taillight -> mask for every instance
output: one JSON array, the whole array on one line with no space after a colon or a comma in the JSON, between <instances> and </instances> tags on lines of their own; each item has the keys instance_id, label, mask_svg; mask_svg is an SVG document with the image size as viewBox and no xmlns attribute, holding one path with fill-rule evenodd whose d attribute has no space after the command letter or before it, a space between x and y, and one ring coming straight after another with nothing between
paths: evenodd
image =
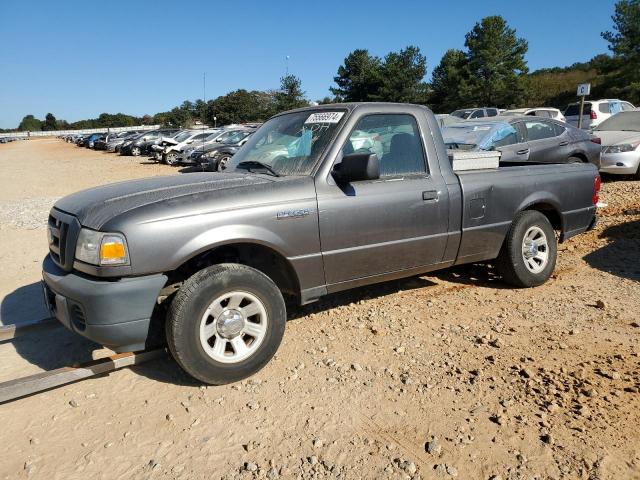
<instances>
[{"instance_id":1,"label":"taillight","mask_svg":"<svg viewBox=\"0 0 640 480\"><path fill-rule=\"evenodd\" d=\"M595 120L597 119L597 115L595 111L593 110L591 110L590 113L590 118L591 120Z\"/></svg>"},{"instance_id":2,"label":"taillight","mask_svg":"<svg viewBox=\"0 0 640 480\"><path fill-rule=\"evenodd\" d=\"M596 136L591 136L590 141L594 143L602 145L601 144L601 138Z\"/></svg>"},{"instance_id":3,"label":"taillight","mask_svg":"<svg viewBox=\"0 0 640 480\"><path fill-rule=\"evenodd\" d=\"M594 180L593 193L592 200L592 204L596 206L599 201L599 194L601 187L601 179L600 175L596 175L595 179Z\"/></svg>"}]
</instances>

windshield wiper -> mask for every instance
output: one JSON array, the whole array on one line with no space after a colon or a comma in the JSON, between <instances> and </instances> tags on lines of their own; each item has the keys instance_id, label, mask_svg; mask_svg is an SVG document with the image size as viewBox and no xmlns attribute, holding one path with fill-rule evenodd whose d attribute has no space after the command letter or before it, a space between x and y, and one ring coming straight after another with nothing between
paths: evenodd
<instances>
[{"instance_id":1,"label":"windshield wiper","mask_svg":"<svg viewBox=\"0 0 640 480\"><path fill-rule=\"evenodd\" d=\"M253 173L252 169L260 169L264 170L269 174L276 177L280 176L272 167L264 163L257 161L245 161L238 163L237 168L246 168L248 171Z\"/></svg>"}]
</instances>

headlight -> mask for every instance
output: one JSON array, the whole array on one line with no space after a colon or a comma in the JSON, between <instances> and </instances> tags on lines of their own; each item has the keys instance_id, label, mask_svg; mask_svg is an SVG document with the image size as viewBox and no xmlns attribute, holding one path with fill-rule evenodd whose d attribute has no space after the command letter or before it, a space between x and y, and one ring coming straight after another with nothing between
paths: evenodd
<instances>
[{"instance_id":1,"label":"headlight","mask_svg":"<svg viewBox=\"0 0 640 480\"><path fill-rule=\"evenodd\" d=\"M107 265L112 266L129 264L128 252L125 238L121 234L99 232L83 228L80 232L76 246L75 259L94 265Z\"/></svg>"},{"instance_id":2,"label":"headlight","mask_svg":"<svg viewBox=\"0 0 640 480\"><path fill-rule=\"evenodd\" d=\"M633 151L637 146L638 145L628 144L623 144L619 145L615 145L607 147L606 152L607 153L621 153Z\"/></svg>"}]
</instances>

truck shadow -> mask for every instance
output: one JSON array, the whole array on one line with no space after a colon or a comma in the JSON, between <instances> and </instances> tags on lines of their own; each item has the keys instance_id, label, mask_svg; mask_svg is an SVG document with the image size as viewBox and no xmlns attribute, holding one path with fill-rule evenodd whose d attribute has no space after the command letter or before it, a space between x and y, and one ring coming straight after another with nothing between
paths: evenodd
<instances>
[{"instance_id":1,"label":"truck shadow","mask_svg":"<svg viewBox=\"0 0 640 480\"><path fill-rule=\"evenodd\" d=\"M101 349L101 346L65 328L61 325L55 324L29 332L12 340L0 341L0 346L5 349L9 344L21 358L45 371L92 361L94 351ZM5 325L15 324L16 325L25 324L48 318L49 314L45 306L40 283L36 282L19 288L4 297L0 305L0 324ZM169 355L168 357L131 368L137 373L160 382L191 386L199 384L185 374Z\"/></svg>"},{"instance_id":2,"label":"truck shadow","mask_svg":"<svg viewBox=\"0 0 640 480\"><path fill-rule=\"evenodd\" d=\"M328 295L317 302L304 306L288 305L289 320L296 320L311 314L320 312L374 298L378 298L404 291L425 289L424 301L429 301L429 288L439 284L436 280L444 281L460 285L465 285L499 289L506 289L511 288L503 282L491 265L477 264L470 264L434 272L420 276L412 277L361 287L355 289Z\"/></svg>"},{"instance_id":3,"label":"truck shadow","mask_svg":"<svg viewBox=\"0 0 640 480\"><path fill-rule=\"evenodd\" d=\"M609 227L602 231L599 237L611 240L607 245L592 252L582 258L592 267L620 277L636 281L640 281L640 220L620 224Z\"/></svg>"}]
</instances>

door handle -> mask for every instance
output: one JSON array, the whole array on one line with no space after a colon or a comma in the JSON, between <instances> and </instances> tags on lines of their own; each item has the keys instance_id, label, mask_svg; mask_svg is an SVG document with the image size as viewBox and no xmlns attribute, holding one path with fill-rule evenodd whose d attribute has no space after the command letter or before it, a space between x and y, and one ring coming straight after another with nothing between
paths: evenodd
<instances>
[{"instance_id":1,"label":"door handle","mask_svg":"<svg viewBox=\"0 0 640 480\"><path fill-rule=\"evenodd\" d=\"M436 191L423 191L422 194L422 199L425 201L437 201L439 197L439 193Z\"/></svg>"},{"instance_id":2,"label":"door handle","mask_svg":"<svg viewBox=\"0 0 640 480\"><path fill-rule=\"evenodd\" d=\"M525 155L530 153L530 149L528 148L526 149L520 150L516 152L519 155Z\"/></svg>"},{"instance_id":3,"label":"door handle","mask_svg":"<svg viewBox=\"0 0 640 480\"><path fill-rule=\"evenodd\" d=\"M567 141L563 141L559 143L559 146L565 146L569 145L569 142Z\"/></svg>"}]
</instances>

